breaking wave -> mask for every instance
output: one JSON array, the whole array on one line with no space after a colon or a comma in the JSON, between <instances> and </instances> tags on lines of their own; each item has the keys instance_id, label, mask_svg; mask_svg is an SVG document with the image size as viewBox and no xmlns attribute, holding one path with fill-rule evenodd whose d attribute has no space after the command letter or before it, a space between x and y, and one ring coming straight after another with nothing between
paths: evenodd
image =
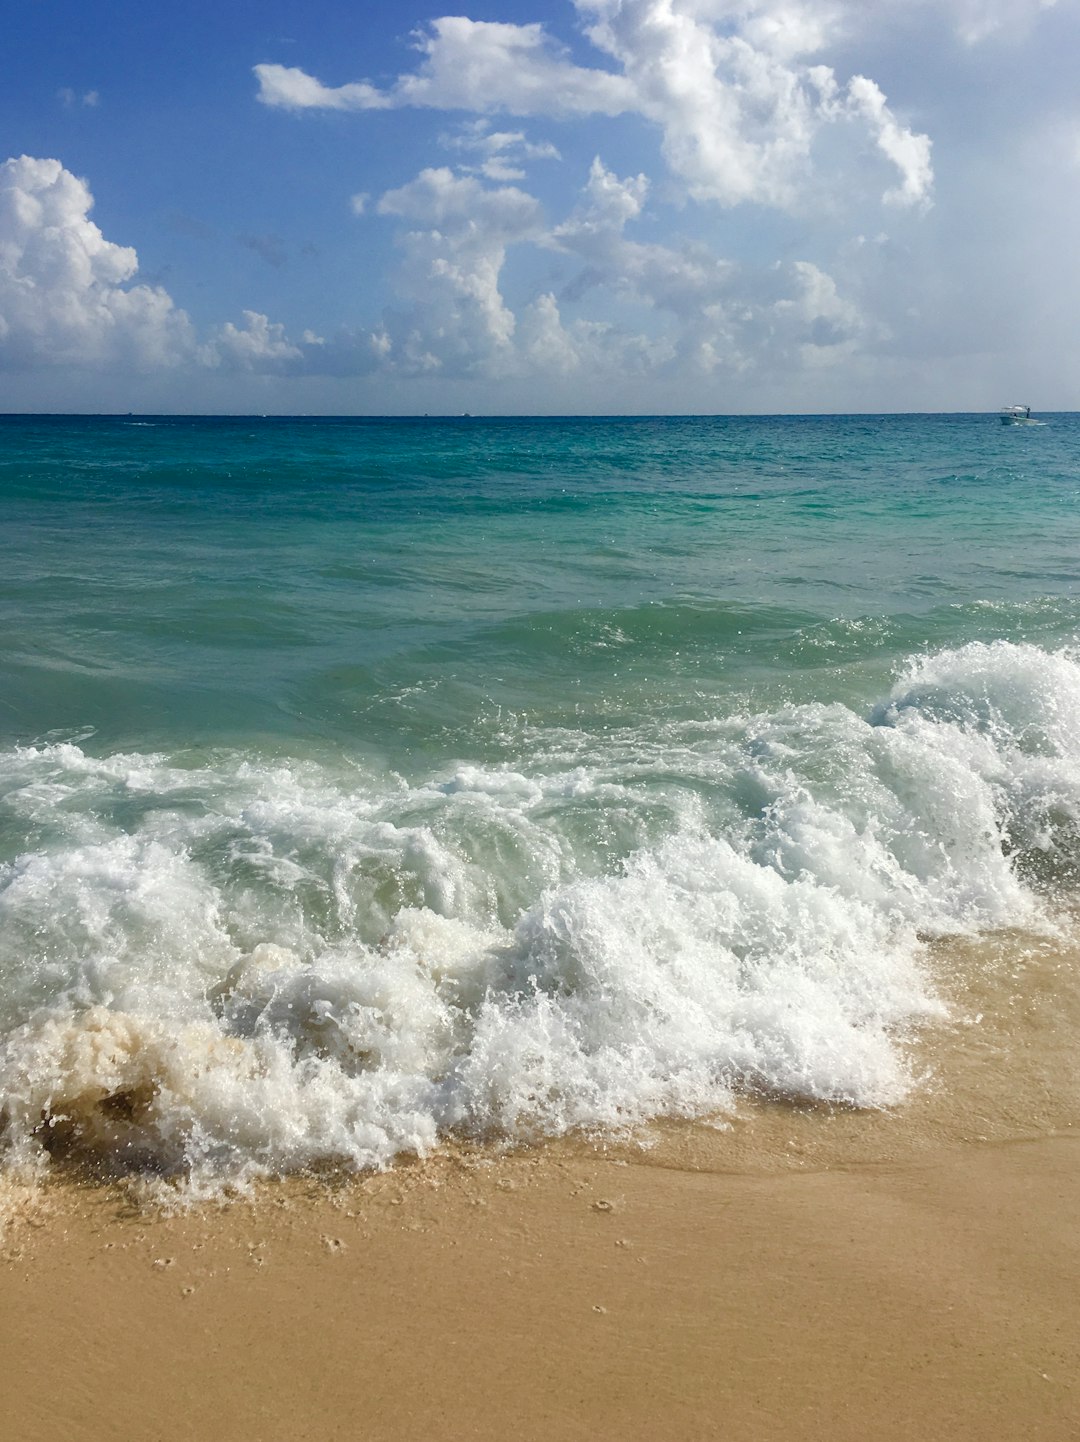
<instances>
[{"instance_id":1,"label":"breaking wave","mask_svg":"<svg viewBox=\"0 0 1080 1442\"><path fill-rule=\"evenodd\" d=\"M95 756L73 739L17 748L0 759L0 1049L3 1148L9 1164L47 1166L51 1156L75 1154L102 1168L236 1180L329 1162L366 1169L433 1148L447 1134L515 1140L728 1111L740 1092L815 1098L867 1108L900 1104L914 1084L907 1045L915 1029L945 1013L922 962L925 936L1041 922L1075 883L1080 850L1080 665L1075 654L995 641L913 659L886 699L866 714L842 705L802 704L761 714L597 733L522 733L516 764L462 763L443 774L406 778L332 758L320 762L237 754Z\"/></svg>"}]
</instances>

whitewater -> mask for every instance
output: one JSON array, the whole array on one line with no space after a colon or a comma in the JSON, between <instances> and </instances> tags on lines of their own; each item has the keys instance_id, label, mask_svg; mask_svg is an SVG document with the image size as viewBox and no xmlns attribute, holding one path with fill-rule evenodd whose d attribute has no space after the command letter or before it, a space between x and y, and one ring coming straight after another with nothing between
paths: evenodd
<instances>
[{"instance_id":1,"label":"whitewater","mask_svg":"<svg viewBox=\"0 0 1080 1442\"><path fill-rule=\"evenodd\" d=\"M627 1136L657 1117L724 1123L748 1097L899 1114L940 1081L933 1042L958 1024L990 1027L941 972L940 941L1020 935L1068 954L1080 847L1080 555L1075 514L1080 426L1072 416L1016 436L980 417L548 422L177 421L135 426L120 420L6 418L0 492L0 1139L5 1167L40 1172L73 1160L97 1171L233 1184L314 1167L383 1168L457 1138L498 1147L562 1135Z\"/></svg>"}]
</instances>

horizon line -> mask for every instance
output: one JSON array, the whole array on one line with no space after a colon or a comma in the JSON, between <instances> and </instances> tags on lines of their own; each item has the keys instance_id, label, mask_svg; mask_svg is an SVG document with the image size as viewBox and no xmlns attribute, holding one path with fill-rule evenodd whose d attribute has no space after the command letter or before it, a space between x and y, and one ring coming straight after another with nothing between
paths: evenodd
<instances>
[{"instance_id":1,"label":"horizon line","mask_svg":"<svg viewBox=\"0 0 1080 1442\"><path fill-rule=\"evenodd\" d=\"M829 412L800 411L722 412L537 412L475 413L471 412L399 413L242 412L86 411L0 411L0 420L92 419L111 420L145 419L168 420L226 420L395 421L449 421L464 420L497 421L525 420L534 421L759 419L819 419L936 416L998 416L1002 406L984 410L841 410ZM1080 410L1040 410L1043 416L1080 414Z\"/></svg>"}]
</instances>

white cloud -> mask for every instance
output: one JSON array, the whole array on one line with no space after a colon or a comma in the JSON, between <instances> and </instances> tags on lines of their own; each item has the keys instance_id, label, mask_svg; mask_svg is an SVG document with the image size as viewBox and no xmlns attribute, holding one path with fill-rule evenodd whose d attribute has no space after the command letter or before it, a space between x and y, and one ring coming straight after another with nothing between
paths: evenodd
<instances>
[{"instance_id":1,"label":"white cloud","mask_svg":"<svg viewBox=\"0 0 1080 1442\"><path fill-rule=\"evenodd\" d=\"M70 87L63 87L57 91L57 97L66 108L71 109L78 105L90 108L96 108L100 102L100 93L96 90L90 90L80 94Z\"/></svg>"},{"instance_id":2,"label":"white cloud","mask_svg":"<svg viewBox=\"0 0 1080 1442\"><path fill-rule=\"evenodd\" d=\"M458 15L434 19L429 30L418 34L416 44L423 58L417 71L402 76L386 91L364 82L329 87L297 68L263 63L253 68L260 84L258 99L264 104L289 109L327 108L343 110L383 109L408 106L488 112L503 110L522 115L618 114L634 107L631 87L620 76L574 65L538 24L521 25L474 21Z\"/></svg>"},{"instance_id":3,"label":"white cloud","mask_svg":"<svg viewBox=\"0 0 1080 1442\"><path fill-rule=\"evenodd\" d=\"M414 181L381 197L378 212L413 224L398 237L405 259L398 281L399 293L412 304L408 313L386 316L379 358L384 366L414 375L563 376L582 368L593 376L618 364L638 372L671 356L667 342L659 354L642 336L630 335L610 324L579 319L564 325L555 296L543 293L515 316L500 291L500 279L509 247L530 241L586 261L592 268L617 266L611 252L621 244L621 226L639 213L648 186L644 176L621 182L596 161L584 199L571 218L552 232L543 225L539 202L516 187L488 188L475 176L459 176L447 167L423 171Z\"/></svg>"},{"instance_id":4,"label":"white cloud","mask_svg":"<svg viewBox=\"0 0 1080 1442\"><path fill-rule=\"evenodd\" d=\"M699 19L672 0L592 0L582 7L594 18L588 32L594 44L619 62L635 91L638 109L662 128L664 157L695 198L731 204L749 200L785 208L795 201L797 173L807 165L815 130L823 118L819 95L788 63L744 38Z\"/></svg>"},{"instance_id":5,"label":"white cloud","mask_svg":"<svg viewBox=\"0 0 1080 1442\"><path fill-rule=\"evenodd\" d=\"M675 359L676 351L669 337L656 337L630 331L610 323L580 319L564 322L555 295L545 292L523 310L517 343L519 373L546 382L580 376L589 386L656 374Z\"/></svg>"},{"instance_id":6,"label":"white cloud","mask_svg":"<svg viewBox=\"0 0 1080 1442\"><path fill-rule=\"evenodd\" d=\"M707 0L698 10L702 15L724 23L739 25L746 40L756 48L787 61L821 52L842 26L844 7L832 0L755 0L716 0L710 4Z\"/></svg>"},{"instance_id":7,"label":"white cloud","mask_svg":"<svg viewBox=\"0 0 1080 1442\"><path fill-rule=\"evenodd\" d=\"M522 131L493 131L486 119L480 118L464 124L457 132L443 134L438 138L443 148L472 154L478 157L477 165L461 167L495 182L508 182L524 179L526 174L524 167L527 162L540 159L551 160L561 159L559 151L551 142L530 142Z\"/></svg>"},{"instance_id":8,"label":"white cloud","mask_svg":"<svg viewBox=\"0 0 1080 1442\"><path fill-rule=\"evenodd\" d=\"M395 366L424 373L445 368L458 372L477 368L510 348L516 322L501 293L498 283L509 245L541 234L541 208L533 197L514 187L486 188L474 176L459 176L447 167L426 169L411 182L383 195L377 205L378 213L416 224L399 238L405 259L398 279L399 291L414 307L399 330L403 337L390 353Z\"/></svg>"},{"instance_id":9,"label":"white cloud","mask_svg":"<svg viewBox=\"0 0 1080 1442\"><path fill-rule=\"evenodd\" d=\"M1028 27L1041 13L1054 7L1058 0L949 0L957 32L966 43L973 45L1005 32L1006 37L1015 40L1019 32Z\"/></svg>"},{"instance_id":10,"label":"white cloud","mask_svg":"<svg viewBox=\"0 0 1080 1442\"><path fill-rule=\"evenodd\" d=\"M773 315L779 323L779 334L798 347L798 354L803 363L812 366L835 365L851 357L867 329L867 324L856 305L842 297L833 278L810 262L795 261L788 270L795 289L794 297L778 300L773 307Z\"/></svg>"},{"instance_id":11,"label":"white cloud","mask_svg":"<svg viewBox=\"0 0 1080 1442\"><path fill-rule=\"evenodd\" d=\"M582 365L608 367L617 349L635 369L641 369L639 337L626 337L607 324L578 321L564 328L554 296L542 295L515 315L500 291L501 276L509 247L527 242L553 244L537 200L514 186L487 187L480 179L442 167L423 171L410 183L384 195L376 206L378 213L407 223L397 239L404 258L397 280L398 295L410 305L405 312L389 312L370 344L380 368L418 377L480 375L493 379L527 375L564 375Z\"/></svg>"},{"instance_id":12,"label":"white cloud","mask_svg":"<svg viewBox=\"0 0 1080 1442\"><path fill-rule=\"evenodd\" d=\"M640 216L649 188L648 178L642 173L622 180L605 168L599 157L594 157L585 191L585 203L577 208L570 218L554 231L555 239L581 243L591 237L603 236L613 231L621 231L627 222Z\"/></svg>"},{"instance_id":13,"label":"white cloud","mask_svg":"<svg viewBox=\"0 0 1080 1442\"><path fill-rule=\"evenodd\" d=\"M876 85L877 107L859 90L846 106L837 103L838 82L828 65L801 65L799 57L820 51L838 23L837 6L779 3L694 5L692 0L575 0L579 8L593 19L588 32L595 45L618 61L634 88L641 113L662 127L664 156L695 198L731 205L747 200L784 209L796 206L812 173L814 144L823 128L844 116L867 120L883 154L901 170L902 186L888 192L888 199L908 204L925 200L932 180L928 139L899 125Z\"/></svg>"},{"instance_id":14,"label":"white cloud","mask_svg":"<svg viewBox=\"0 0 1080 1442\"><path fill-rule=\"evenodd\" d=\"M672 343L679 354L687 353L686 334L699 332L703 313L722 304L728 293L735 268L699 242L675 246L634 241L623 234L626 226L641 216L648 193L648 180L643 174L619 180L597 157L592 164L583 200L566 221L553 229L545 243L585 261L585 268L567 289L567 295L577 300L591 288L603 287L618 297L676 317L679 324Z\"/></svg>"},{"instance_id":15,"label":"white cloud","mask_svg":"<svg viewBox=\"0 0 1080 1442\"><path fill-rule=\"evenodd\" d=\"M866 118L874 134L878 146L900 171L901 184L885 192L885 202L904 206L911 205L926 206L929 202L933 181L931 157L931 142L927 136L916 134L899 125L886 103L885 96L876 83L862 76L855 76L849 84L850 104L854 111Z\"/></svg>"},{"instance_id":16,"label":"white cloud","mask_svg":"<svg viewBox=\"0 0 1080 1442\"><path fill-rule=\"evenodd\" d=\"M460 177L447 167L426 168L414 180L399 188L386 192L378 202L377 212L448 229L463 235L470 234L478 227L489 234L507 238L517 238L536 229L539 206L535 198L514 187L504 187L494 190L486 189L475 177Z\"/></svg>"},{"instance_id":17,"label":"white cloud","mask_svg":"<svg viewBox=\"0 0 1080 1442\"><path fill-rule=\"evenodd\" d=\"M79 365L128 363L153 366L172 364L192 356L193 338L189 320L162 288L130 283L139 268L135 249L109 242L89 216L94 201L86 183L64 168L58 160L21 156L0 164L0 365L68 364Z\"/></svg>"},{"instance_id":18,"label":"white cloud","mask_svg":"<svg viewBox=\"0 0 1080 1442\"><path fill-rule=\"evenodd\" d=\"M273 64L261 64L254 67L254 71L260 82L259 100L269 106L293 110L300 110L312 108L342 110L389 108L394 102L367 83L354 83L335 88L326 86L300 69Z\"/></svg>"},{"instance_id":19,"label":"white cloud","mask_svg":"<svg viewBox=\"0 0 1080 1442\"><path fill-rule=\"evenodd\" d=\"M653 337L652 364L683 364L697 370L744 372L765 363L777 369L832 363L851 355L871 330L855 303L842 297L834 279L810 261L798 261L756 270L738 266L697 243L675 246L638 242L623 235L628 224L640 218L648 191L646 176L619 179L597 159L592 164L583 203L547 237L547 244L583 259L586 268L567 291L576 300L589 288L603 288L669 319L661 341ZM549 306L542 316L544 343L550 351L555 343L554 319ZM564 328L557 337L564 351L578 342ZM595 365L598 337L591 332L587 337Z\"/></svg>"},{"instance_id":20,"label":"white cloud","mask_svg":"<svg viewBox=\"0 0 1080 1442\"><path fill-rule=\"evenodd\" d=\"M0 368L47 366L105 367L126 372L185 366L274 373L305 370L324 342L307 332L300 346L288 339L283 326L254 311L244 310L242 324L227 323L199 346L191 322L163 288L131 283L139 268L135 249L108 241L89 216L94 201L87 184L55 160L21 156L0 164ZM242 242L260 250L259 237L241 237Z\"/></svg>"},{"instance_id":21,"label":"white cloud","mask_svg":"<svg viewBox=\"0 0 1080 1442\"><path fill-rule=\"evenodd\" d=\"M295 367L303 358L302 350L286 338L284 325L270 322L266 315L252 310L244 310L242 327L228 321L203 350L200 357L203 363L210 366L225 366L233 369L263 371ZM321 345L321 340L312 335L308 344Z\"/></svg>"},{"instance_id":22,"label":"white cloud","mask_svg":"<svg viewBox=\"0 0 1080 1442\"><path fill-rule=\"evenodd\" d=\"M388 309L375 329L343 329L328 338L306 329L297 341L261 310L245 309L240 320L219 326L197 345L191 324L163 289L132 284L138 264L134 250L108 241L89 219L92 198L86 185L56 161L21 158L0 166L0 365L65 364L145 372L166 366L257 376L360 376L365 374L553 382L578 373L587 386L685 371L741 373L765 358L775 367L815 367L855 350L868 332L857 310L825 272L809 262L746 272L697 241L673 244L639 241L626 232L645 222L650 183L643 174L620 177L595 159L579 202L559 224L549 225L536 198L517 186L493 184L446 167L425 169L409 183L382 194L375 212L397 223L401 265L395 280L400 309ZM549 289L512 307L503 292L503 274L512 247L540 246L566 274L559 298ZM475 130L496 157L522 144L518 133ZM616 303L619 321L582 314L583 304L604 316Z\"/></svg>"},{"instance_id":23,"label":"white cloud","mask_svg":"<svg viewBox=\"0 0 1080 1442\"><path fill-rule=\"evenodd\" d=\"M621 178L595 159L579 203L562 223L545 228L536 199L515 187L487 188L475 177L455 175L449 168L424 171L411 183L383 196L376 209L410 225L398 238L405 255L398 290L412 306L405 314L387 313L379 339L377 362L382 368L416 376L484 376L493 380L532 377L544 384L579 374L588 385L620 385L627 377L746 372L765 364L775 371L815 369L851 357L873 330L831 276L809 260L745 270L696 242L672 245L636 241L625 232L643 219L650 186L644 174ZM500 280L509 248L523 243L537 244L574 265L560 297L547 290L513 313L501 291ZM625 318L637 314L635 326L573 314L595 292L602 312L613 299Z\"/></svg>"},{"instance_id":24,"label":"white cloud","mask_svg":"<svg viewBox=\"0 0 1080 1442\"><path fill-rule=\"evenodd\" d=\"M1059 0L875 0L872 5L863 0L685 0L685 9L702 19L738 29L752 44L786 58L821 53L833 40L879 31L897 17L906 18L922 9L945 23L964 44L975 44L997 35L1014 40L1023 35L1043 12L1053 9ZM573 0L582 9L592 6L593 0Z\"/></svg>"},{"instance_id":25,"label":"white cloud","mask_svg":"<svg viewBox=\"0 0 1080 1442\"><path fill-rule=\"evenodd\" d=\"M887 193L891 203L923 203L930 188L929 141L897 120L877 87L878 105L858 85L844 105L837 101L841 88L831 67L803 62L841 33L844 11L837 5L796 0L575 0L592 43L619 71L573 64L539 25L476 22L463 17L438 18L418 39L421 65L383 90L364 82L329 88L299 69L265 64L256 67L262 103L285 108L381 109L414 106L559 118L577 115L637 113L659 127L666 162L693 198L732 205L747 201L782 208L796 207L812 174L815 141L824 128L843 118L867 123L883 155L901 170L901 184ZM492 178L510 178L511 162Z\"/></svg>"}]
</instances>

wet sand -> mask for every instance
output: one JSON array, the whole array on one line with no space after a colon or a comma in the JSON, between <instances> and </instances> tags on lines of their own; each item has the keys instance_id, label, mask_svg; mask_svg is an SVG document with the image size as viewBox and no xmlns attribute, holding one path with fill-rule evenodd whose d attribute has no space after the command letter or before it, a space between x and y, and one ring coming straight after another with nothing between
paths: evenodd
<instances>
[{"instance_id":1,"label":"wet sand","mask_svg":"<svg viewBox=\"0 0 1080 1442\"><path fill-rule=\"evenodd\" d=\"M568 1139L501 1156L477 1149L454 1149L378 1176L299 1179L259 1186L252 1198L162 1216L119 1184L84 1186L53 1179L37 1189L0 1188L0 1374L6 1382L0 1435L22 1442L459 1442L585 1442L849 1442L1080 1438L1080 1111L1074 1049L1080 1014L1080 952L1057 939L1005 934L937 944L930 953L951 1017L918 1040L911 1061L923 1083L896 1113L747 1101L719 1127L667 1121L603 1146Z\"/></svg>"},{"instance_id":2,"label":"wet sand","mask_svg":"<svg viewBox=\"0 0 1080 1442\"><path fill-rule=\"evenodd\" d=\"M339 1183L297 1181L262 1188L255 1199L164 1218L136 1210L118 1189L52 1187L10 1213L0 1274L0 1373L6 1378L3 1434L21 1442L199 1442L356 1439L721 1439L1068 1439L1080 1434L1080 1137L929 1147L898 1161L729 1172L678 1162L679 1146L602 1154L564 1144L497 1160L447 1155L387 1175Z\"/></svg>"}]
</instances>

